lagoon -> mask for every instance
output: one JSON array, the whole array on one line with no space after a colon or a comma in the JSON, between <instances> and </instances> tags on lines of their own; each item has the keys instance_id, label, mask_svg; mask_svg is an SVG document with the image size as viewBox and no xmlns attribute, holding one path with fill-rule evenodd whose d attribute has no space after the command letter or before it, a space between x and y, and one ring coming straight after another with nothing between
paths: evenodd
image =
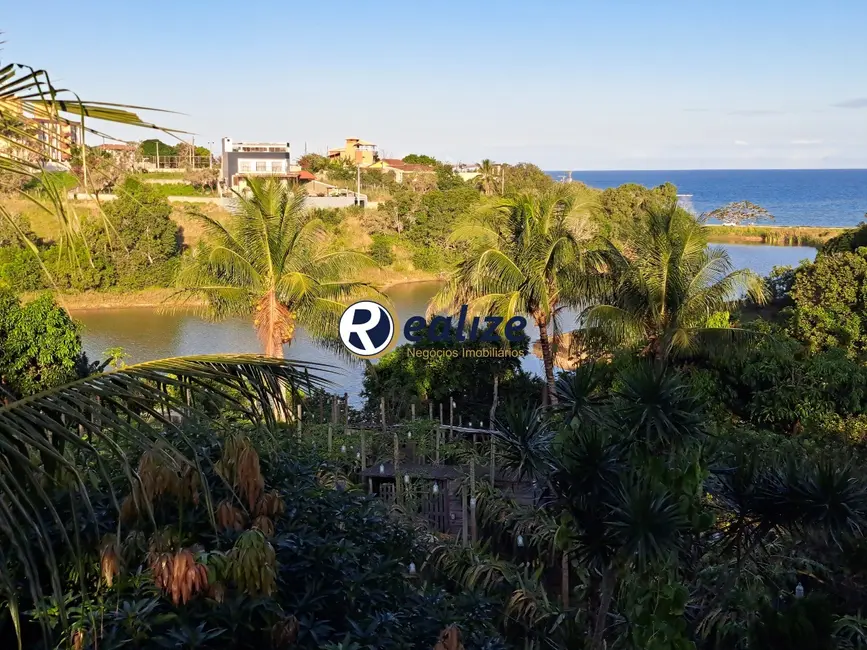
<instances>
[{"instance_id":1,"label":"lagoon","mask_svg":"<svg viewBox=\"0 0 867 650\"><path fill-rule=\"evenodd\" d=\"M121 346L129 356L128 364L175 356L227 353L261 353L261 348L251 323L243 319L232 319L217 323L209 322L192 313L159 313L157 309L141 308L79 311L72 314L83 326L83 345L91 359L104 358L106 349ZM339 374L333 378L338 392L346 392L354 406L360 405L364 363L339 357L335 353L319 348L300 327L292 344L286 351L287 358L333 364ZM815 249L804 247L724 244L715 246L727 249L736 268L749 268L762 275L767 275L775 265L796 265L802 260L815 258ZM419 282L392 286L386 291L393 303L398 320L403 323L412 316L424 314L429 300L440 286L438 282ZM527 371L542 374L542 360L531 354L523 359L523 366ZM564 328L574 321L576 313L563 313ZM527 333L535 341L538 337L538 330L528 322ZM400 327L398 344L405 343Z\"/></svg>"}]
</instances>

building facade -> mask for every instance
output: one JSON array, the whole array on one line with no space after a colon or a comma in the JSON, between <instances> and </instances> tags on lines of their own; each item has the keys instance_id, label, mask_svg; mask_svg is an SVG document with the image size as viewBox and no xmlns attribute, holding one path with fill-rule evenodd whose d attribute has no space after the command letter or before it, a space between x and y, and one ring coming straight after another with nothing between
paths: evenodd
<instances>
[{"instance_id":1,"label":"building facade","mask_svg":"<svg viewBox=\"0 0 867 650\"><path fill-rule=\"evenodd\" d=\"M377 158L376 144L356 138L347 138L345 142L344 148L328 149L328 158L339 158L347 161L357 166L366 167L376 162Z\"/></svg>"},{"instance_id":2,"label":"building facade","mask_svg":"<svg viewBox=\"0 0 867 650\"><path fill-rule=\"evenodd\" d=\"M303 183L315 180L314 175L291 164L290 143L258 142L233 142L231 138L222 138L221 179L227 188L242 190L246 185L246 179L253 177L271 177Z\"/></svg>"}]
</instances>

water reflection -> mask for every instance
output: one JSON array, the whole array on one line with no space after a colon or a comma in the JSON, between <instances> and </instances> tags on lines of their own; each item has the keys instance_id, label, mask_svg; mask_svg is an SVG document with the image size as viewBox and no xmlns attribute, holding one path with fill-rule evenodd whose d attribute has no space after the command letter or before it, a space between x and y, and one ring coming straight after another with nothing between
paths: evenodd
<instances>
[{"instance_id":1,"label":"water reflection","mask_svg":"<svg viewBox=\"0 0 867 650\"><path fill-rule=\"evenodd\" d=\"M127 309L85 311L73 314L84 326L83 338L85 350L93 358L104 358L107 348L122 347L129 356L129 362L134 363L174 356L226 353L259 353L262 349L251 322L243 319L231 319L217 323L210 323L191 313L162 314L152 309ZM348 393L353 404L359 405L364 362L353 362L315 345L300 327L295 340L286 350L287 358L333 364L340 374L333 379L340 390ZM813 259L816 251L812 248L725 244L720 246L728 251L736 268L748 268L766 276L774 265L796 265L803 259ZM400 324L412 316L424 314L429 301L440 285L426 282L398 285L386 291L392 301ZM543 366L540 358L530 353L523 361L523 368L541 375ZM565 330L575 321L576 312L567 311L560 317ZM527 333L535 341L538 337L538 329L528 322ZM401 331L398 344L406 342Z\"/></svg>"}]
</instances>

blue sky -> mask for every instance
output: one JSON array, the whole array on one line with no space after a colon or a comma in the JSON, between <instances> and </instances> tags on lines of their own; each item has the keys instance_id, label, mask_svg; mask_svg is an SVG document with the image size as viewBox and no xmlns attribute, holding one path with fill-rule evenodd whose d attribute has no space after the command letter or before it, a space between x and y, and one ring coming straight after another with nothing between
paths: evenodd
<instances>
[{"instance_id":1,"label":"blue sky","mask_svg":"<svg viewBox=\"0 0 867 650\"><path fill-rule=\"evenodd\" d=\"M75 5L48 0L38 4L43 17L35 21L28 3L9 3L0 20L4 41L0 60L48 68L57 84L74 89L84 98L161 107L182 112L184 116L162 116L160 123L195 132L197 145L221 139L290 141L296 154L338 146L347 136L372 140L390 157L418 151L456 162L491 158L509 162L532 161L546 169L867 168L867 3L862 0L730 0L726 2L599 0L595 1L361 2L186 1L135 3L85 0ZM120 138L141 139L146 135L112 127Z\"/></svg>"}]
</instances>

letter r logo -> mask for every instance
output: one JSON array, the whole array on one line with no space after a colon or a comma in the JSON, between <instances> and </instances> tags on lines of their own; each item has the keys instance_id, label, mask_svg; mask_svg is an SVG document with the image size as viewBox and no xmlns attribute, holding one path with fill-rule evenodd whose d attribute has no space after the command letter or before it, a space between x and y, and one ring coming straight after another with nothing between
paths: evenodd
<instances>
[{"instance_id":1,"label":"letter r logo","mask_svg":"<svg viewBox=\"0 0 867 650\"><path fill-rule=\"evenodd\" d=\"M395 323L390 313L381 305L372 301L361 301L347 307L340 319L339 328L340 339L349 351L359 356L366 357L376 356L387 348L394 337L395 331Z\"/></svg>"}]
</instances>

